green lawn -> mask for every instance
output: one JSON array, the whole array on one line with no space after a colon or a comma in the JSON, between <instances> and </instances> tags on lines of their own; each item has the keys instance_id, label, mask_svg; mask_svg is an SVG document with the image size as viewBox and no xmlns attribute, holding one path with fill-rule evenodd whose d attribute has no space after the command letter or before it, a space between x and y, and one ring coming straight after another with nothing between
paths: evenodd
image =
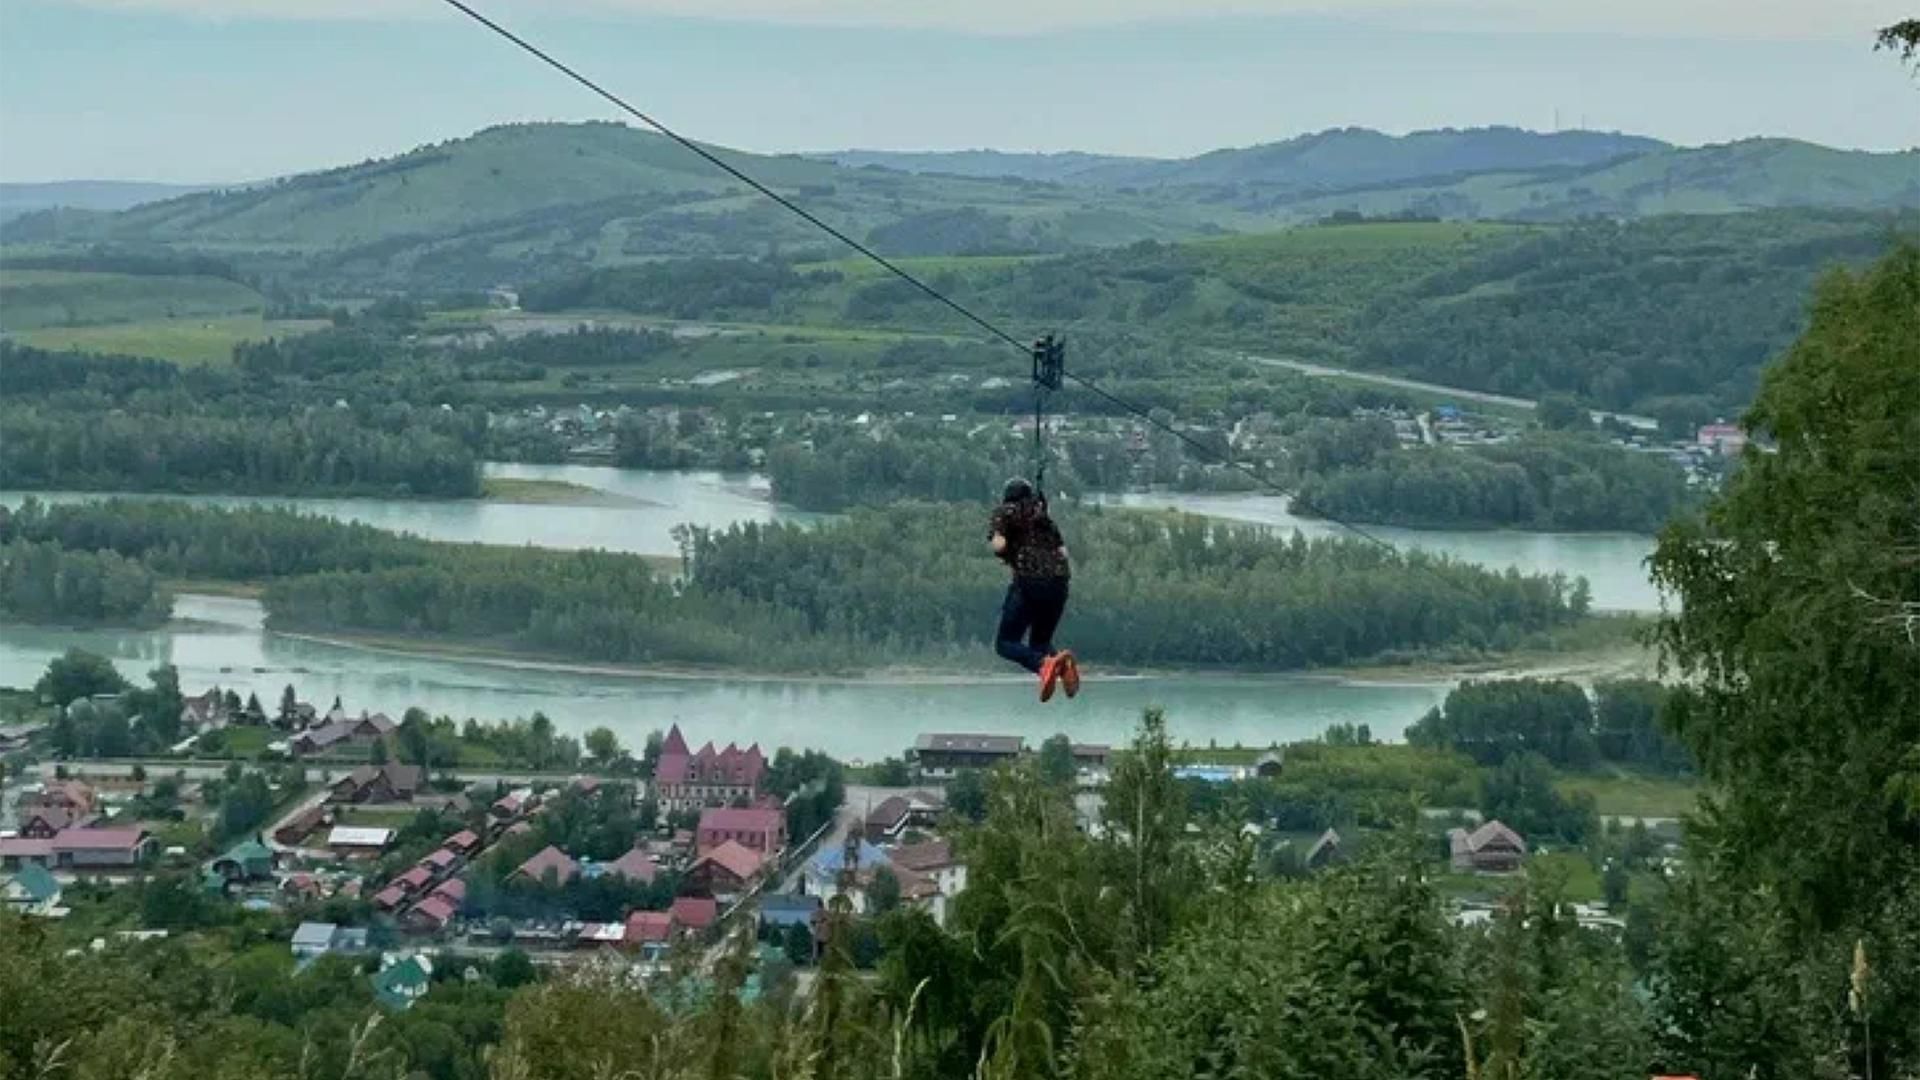
<instances>
[{"instance_id":1,"label":"green lawn","mask_svg":"<svg viewBox=\"0 0 1920 1080\"><path fill-rule=\"evenodd\" d=\"M1702 789L1697 779L1628 774L1567 776L1556 785L1563 794L1588 793L1594 797L1598 814L1610 816L1659 817L1679 817L1692 810Z\"/></svg>"},{"instance_id":2,"label":"green lawn","mask_svg":"<svg viewBox=\"0 0 1920 1080\"><path fill-rule=\"evenodd\" d=\"M218 753L210 756L248 760L255 758L266 749L267 744L281 737L280 733L266 727L236 725L222 729L216 738L224 741L223 749Z\"/></svg>"},{"instance_id":3,"label":"green lawn","mask_svg":"<svg viewBox=\"0 0 1920 1080\"><path fill-rule=\"evenodd\" d=\"M9 335L24 344L56 351L68 350L150 357L186 364L228 363L235 345L243 341L298 335L330 324L320 320L267 320L257 313L208 317L157 318L143 321L87 326L48 326L16 331L9 328Z\"/></svg>"},{"instance_id":4,"label":"green lawn","mask_svg":"<svg viewBox=\"0 0 1920 1080\"><path fill-rule=\"evenodd\" d=\"M1531 855L1528 861L1528 873L1539 878L1556 875L1563 880L1563 899L1572 902L1598 902L1603 896L1600 872L1583 851L1556 851L1551 853Z\"/></svg>"}]
</instances>

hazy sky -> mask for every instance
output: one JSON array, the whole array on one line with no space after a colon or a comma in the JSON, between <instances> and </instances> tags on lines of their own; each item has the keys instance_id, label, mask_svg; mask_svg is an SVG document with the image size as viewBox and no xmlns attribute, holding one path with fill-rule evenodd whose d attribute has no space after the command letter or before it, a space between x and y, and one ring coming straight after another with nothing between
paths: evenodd
<instances>
[{"instance_id":1,"label":"hazy sky","mask_svg":"<svg viewBox=\"0 0 1920 1080\"><path fill-rule=\"evenodd\" d=\"M1076 149L1172 156L1351 124L1398 132L1430 127L1499 124L1619 129L1691 144L1766 134L1876 150L1920 146L1920 84L1889 55L1870 52L1872 28L1920 12L1917 0L1202 0L474 0L667 122L710 142L773 151L846 147ZM0 0L0 179L247 180L366 159L514 120L611 118L613 110L431 0Z\"/></svg>"}]
</instances>

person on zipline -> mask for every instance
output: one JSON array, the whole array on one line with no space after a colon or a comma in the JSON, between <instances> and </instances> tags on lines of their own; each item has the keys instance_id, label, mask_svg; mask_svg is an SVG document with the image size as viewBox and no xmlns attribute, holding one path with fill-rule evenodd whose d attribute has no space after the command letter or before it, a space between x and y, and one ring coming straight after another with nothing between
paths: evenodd
<instances>
[{"instance_id":1,"label":"person on zipline","mask_svg":"<svg viewBox=\"0 0 1920 1080\"><path fill-rule=\"evenodd\" d=\"M993 553L1010 567L1012 578L1004 600L996 638L996 653L1040 676L1040 701L1051 700L1057 685L1064 685L1069 698L1078 694L1081 677L1072 651L1054 651L1052 640L1068 599L1071 572L1067 550L1059 530L1049 516L1046 499L1025 479L1015 478L1006 484L1002 499L990 518L990 543Z\"/></svg>"}]
</instances>

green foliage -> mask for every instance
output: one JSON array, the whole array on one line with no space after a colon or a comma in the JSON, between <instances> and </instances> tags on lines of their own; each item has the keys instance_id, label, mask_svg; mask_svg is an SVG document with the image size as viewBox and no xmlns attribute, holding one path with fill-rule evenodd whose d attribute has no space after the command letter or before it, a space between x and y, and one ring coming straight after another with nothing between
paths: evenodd
<instances>
[{"instance_id":1,"label":"green foliage","mask_svg":"<svg viewBox=\"0 0 1920 1080\"><path fill-rule=\"evenodd\" d=\"M1647 679L1602 680L1594 685L1595 738L1601 757L1612 762L1629 763L1668 774L1692 770L1692 759L1685 747L1666 731L1662 719L1672 690L1663 683Z\"/></svg>"},{"instance_id":2,"label":"green foliage","mask_svg":"<svg viewBox=\"0 0 1920 1080\"><path fill-rule=\"evenodd\" d=\"M789 837L795 842L803 841L834 818L845 799L845 769L839 762L824 753L811 749L798 753L781 746L769 761L764 787L767 792L786 800L786 824Z\"/></svg>"},{"instance_id":3,"label":"green foliage","mask_svg":"<svg viewBox=\"0 0 1920 1080\"><path fill-rule=\"evenodd\" d=\"M1466 448L1411 449L1381 456L1368 466L1311 474L1302 483L1295 504L1302 512L1338 518L1422 527L1494 527L1563 530L1616 530L1650 532L1693 503L1681 471L1665 460L1613 448L1593 437L1534 434L1509 444Z\"/></svg>"},{"instance_id":4,"label":"green foliage","mask_svg":"<svg viewBox=\"0 0 1920 1080\"><path fill-rule=\"evenodd\" d=\"M985 774L978 770L962 770L946 785L947 807L960 821L977 824L985 819L988 806L987 787Z\"/></svg>"},{"instance_id":5,"label":"green foliage","mask_svg":"<svg viewBox=\"0 0 1920 1080\"><path fill-rule=\"evenodd\" d=\"M0 617L24 621L80 624L117 623L149 626L164 622L170 612L172 599L146 567L110 552L68 551L56 544L0 543Z\"/></svg>"},{"instance_id":6,"label":"green foliage","mask_svg":"<svg viewBox=\"0 0 1920 1080\"><path fill-rule=\"evenodd\" d=\"M1534 841L1553 836L1577 845L1596 832L1597 824L1593 797L1581 792L1566 797L1557 790L1552 766L1538 753L1523 751L1505 757L1482 777L1478 808L1486 819L1499 820Z\"/></svg>"},{"instance_id":7,"label":"green foliage","mask_svg":"<svg viewBox=\"0 0 1920 1080\"><path fill-rule=\"evenodd\" d=\"M1432 276L1402 298L1379 297L1370 304L1358 353L1363 362L1438 382L1529 396L1556 390L1605 407L1655 412L1663 398L1700 396L1705 407L1693 417L1700 422L1750 399L1761 367L1805 325L1804 297L1818 273L1835 260L1856 264L1880 255L1889 245L1885 219L1785 211L1711 217L1667 217L1626 224L1598 222L1538 233L1522 244L1491 251Z\"/></svg>"},{"instance_id":8,"label":"green foliage","mask_svg":"<svg viewBox=\"0 0 1920 1080\"><path fill-rule=\"evenodd\" d=\"M1419 553L1403 555L1352 542L1283 540L1265 529L1176 516L1085 512L1061 518L1079 565L1075 601L1063 634L1076 649L1112 662L1286 668L1351 662L1393 651L1447 647L1492 648L1573 619L1563 581L1493 574ZM854 632L867 641L949 649L979 641L985 628L964 625L955 613L992 610L1005 577L978 541L983 520L965 508L901 508L857 513L820 529L747 525L720 532L693 530L693 594L772 603L818 635Z\"/></svg>"},{"instance_id":9,"label":"green foliage","mask_svg":"<svg viewBox=\"0 0 1920 1080\"><path fill-rule=\"evenodd\" d=\"M1256 821L1284 832L1317 832L1329 828L1391 829L1406 823L1418 806L1464 806L1476 800L1476 772L1472 760L1453 752L1383 744L1348 746L1302 742L1288 747L1281 776L1220 784L1195 781L1186 785L1187 797L1196 817Z\"/></svg>"},{"instance_id":10,"label":"green foliage","mask_svg":"<svg viewBox=\"0 0 1920 1080\"><path fill-rule=\"evenodd\" d=\"M1820 288L1808 332L1767 375L1745 424L1778 451L1750 455L1702 520L1676 524L1663 533L1653 561L1654 576L1680 600L1658 631L1664 654L1691 686L1670 706L1678 731L1709 778L1720 783L1719 843L1739 857L1729 862L1783 890L1809 927L1837 927L1877 907L1879 895L1920 857L1920 763L1909 749L1920 741L1920 666L1899 618L1920 593L1912 552L1920 538L1911 479L1920 471L1920 248L1908 244L1864 275L1831 275Z\"/></svg>"},{"instance_id":11,"label":"green foliage","mask_svg":"<svg viewBox=\"0 0 1920 1080\"><path fill-rule=\"evenodd\" d=\"M1056 734L1043 741L1039 748L1036 766L1042 779L1050 783L1061 785L1071 785L1076 777L1077 770L1072 751L1072 741L1064 734Z\"/></svg>"},{"instance_id":12,"label":"green foliage","mask_svg":"<svg viewBox=\"0 0 1920 1080\"><path fill-rule=\"evenodd\" d=\"M1470 680L1449 691L1446 701L1409 728L1406 736L1413 745L1451 748L1465 753L1483 764L1497 764L1516 754L1532 751L1555 765L1578 769L1591 766L1600 756L1594 735L1594 709L1582 687L1566 681L1524 678L1483 681Z\"/></svg>"},{"instance_id":13,"label":"green foliage","mask_svg":"<svg viewBox=\"0 0 1920 1080\"><path fill-rule=\"evenodd\" d=\"M223 842L247 836L263 829L271 816L277 801L263 774L258 772L247 772L238 782L227 785L221 797L217 813L215 833L216 842Z\"/></svg>"},{"instance_id":14,"label":"green foliage","mask_svg":"<svg viewBox=\"0 0 1920 1080\"><path fill-rule=\"evenodd\" d=\"M33 410L11 407L0 409L0 470L23 488L125 489L235 493L362 494L470 497L479 495L478 461L471 451L429 432L385 433L330 411L295 417L196 417L190 422L161 422L156 416L107 414L88 417L84 424Z\"/></svg>"},{"instance_id":15,"label":"green foliage","mask_svg":"<svg viewBox=\"0 0 1920 1080\"><path fill-rule=\"evenodd\" d=\"M1251 912L1202 918L1155 961L1150 982L1139 990L1118 990L1092 1011L1088 1029L1077 1034L1076 1077L1255 1076L1283 1078L1454 1078L1460 1076L1458 1019L1470 991L1459 976L1439 897L1408 862L1367 863L1316 876L1306 884L1271 886L1255 896Z\"/></svg>"},{"instance_id":16,"label":"green foliage","mask_svg":"<svg viewBox=\"0 0 1920 1080\"><path fill-rule=\"evenodd\" d=\"M130 684L122 677L107 658L75 647L50 662L46 671L34 686L36 695L58 706L65 706L81 698L120 693L130 688Z\"/></svg>"}]
</instances>

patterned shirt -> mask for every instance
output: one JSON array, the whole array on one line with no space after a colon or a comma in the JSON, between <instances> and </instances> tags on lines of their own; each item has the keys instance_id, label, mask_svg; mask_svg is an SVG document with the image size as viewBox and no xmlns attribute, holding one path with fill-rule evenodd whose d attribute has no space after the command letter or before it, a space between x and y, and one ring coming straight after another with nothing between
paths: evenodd
<instances>
[{"instance_id":1,"label":"patterned shirt","mask_svg":"<svg viewBox=\"0 0 1920 1080\"><path fill-rule=\"evenodd\" d=\"M1062 550L1064 542L1058 529L1048 515L1043 501L1034 497L1011 503L1002 503L994 510L990 520L990 535L999 534L1007 539L1007 547L998 556L1011 567L1016 577L1034 579L1070 579L1069 563Z\"/></svg>"}]
</instances>

